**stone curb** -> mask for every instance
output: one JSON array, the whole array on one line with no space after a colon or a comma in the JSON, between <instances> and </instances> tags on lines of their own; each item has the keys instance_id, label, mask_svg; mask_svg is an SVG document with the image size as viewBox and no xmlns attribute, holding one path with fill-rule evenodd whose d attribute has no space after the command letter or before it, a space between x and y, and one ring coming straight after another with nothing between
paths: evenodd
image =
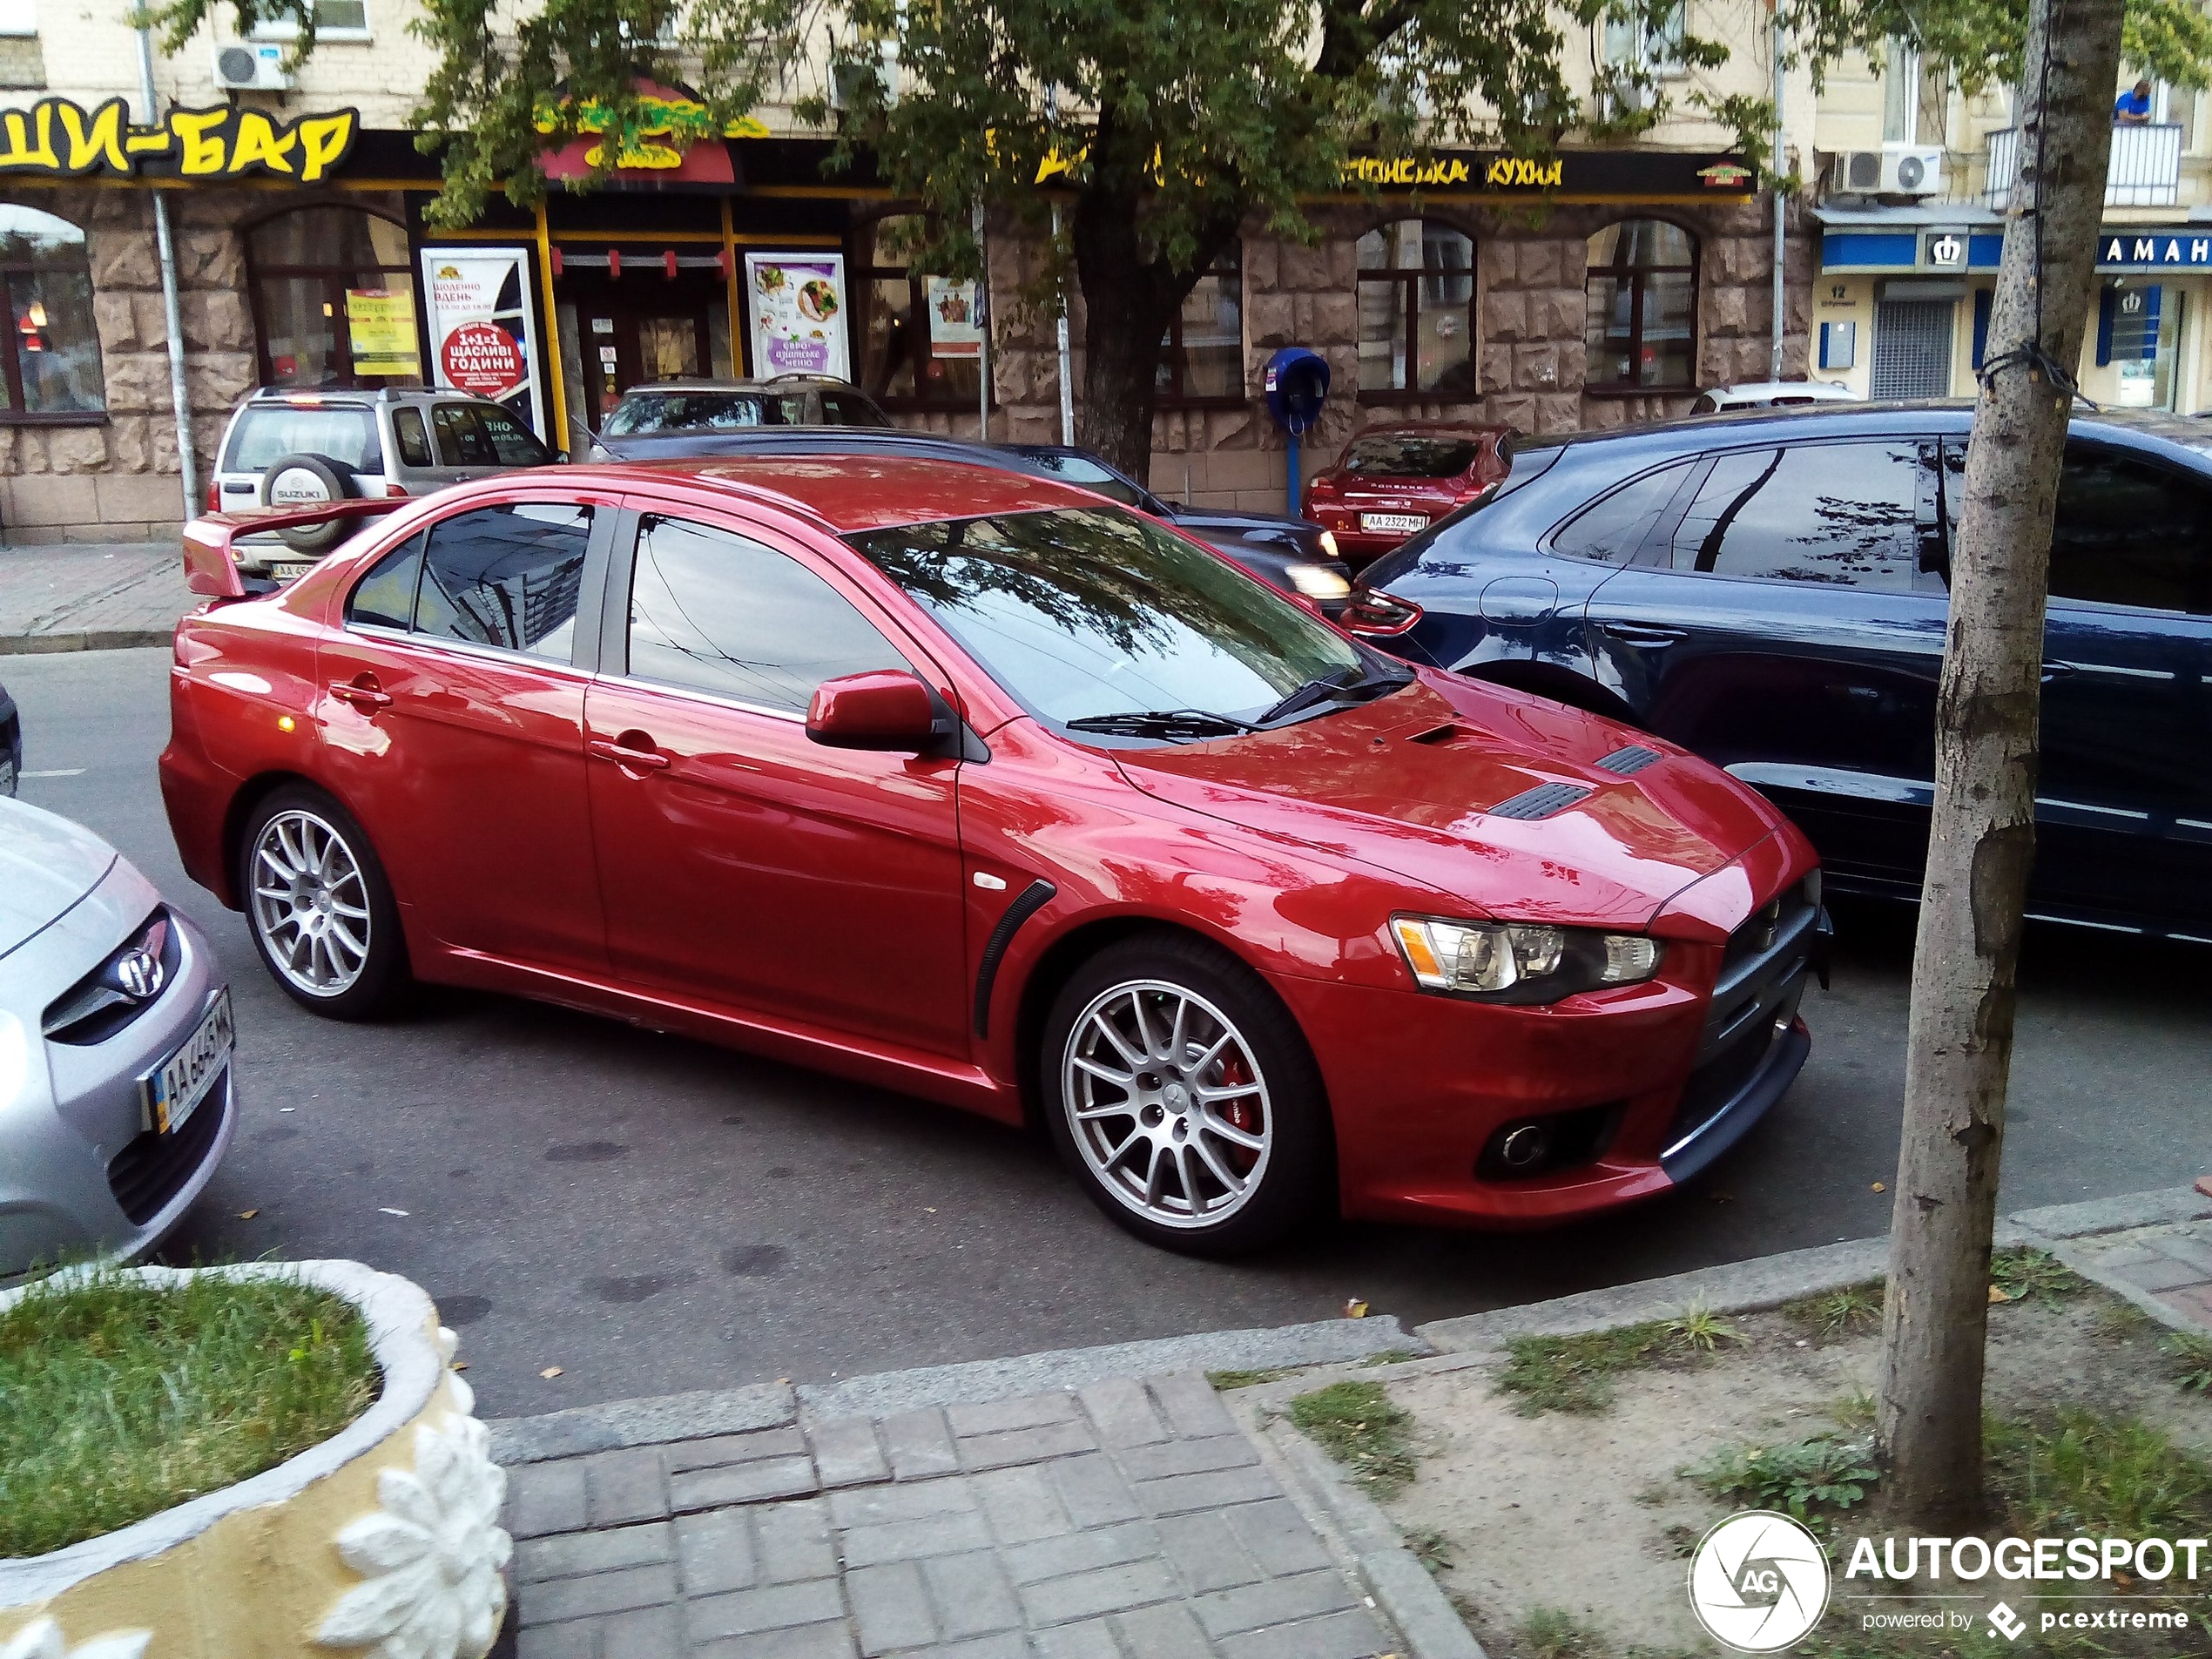
<instances>
[{"instance_id":1,"label":"stone curb","mask_svg":"<svg viewBox=\"0 0 2212 1659\"><path fill-rule=\"evenodd\" d=\"M602 1403L533 1417L488 1420L490 1453L496 1461L509 1466L600 1452L786 1426L797 1421L795 1391L787 1384L773 1383L723 1391L705 1391Z\"/></svg>"},{"instance_id":2,"label":"stone curb","mask_svg":"<svg viewBox=\"0 0 2212 1659\"><path fill-rule=\"evenodd\" d=\"M170 646L173 641L174 627L164 630L106 630L10 635L0 635L0 655L24 655Z\"/></svg>"}]
</instances>

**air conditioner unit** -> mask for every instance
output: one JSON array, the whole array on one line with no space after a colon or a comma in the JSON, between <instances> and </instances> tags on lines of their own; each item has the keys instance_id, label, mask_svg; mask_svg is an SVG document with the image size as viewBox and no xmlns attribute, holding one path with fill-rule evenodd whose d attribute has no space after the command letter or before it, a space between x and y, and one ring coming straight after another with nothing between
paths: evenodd
<instances>
[{"instance_id":1,"label":"air conditioner unit","mask_svg":"<svg viewBox=\"0 0 2212 1659\"><path fill-rule=\"evenodd\" d=\"M216 45L213 55L213 76L217 87L226 91L287 91L293 85L293 79L283 66L287 47L280 43L233 44Z\"/></svg>"},{"instance_id":2,"label":"air conditioner unit","mask_svg":"<svg viewBox=\"0 0 2212 1659\"><path fill-rule=\"evenodd\" d=\"M1843 194L1926 197L1940 194L1945 190L1944 151L1940 146L1888 145L1880 150L1840 152L1834 158L1830 175L1831 192Z\"/></svg>"}]
</instances>

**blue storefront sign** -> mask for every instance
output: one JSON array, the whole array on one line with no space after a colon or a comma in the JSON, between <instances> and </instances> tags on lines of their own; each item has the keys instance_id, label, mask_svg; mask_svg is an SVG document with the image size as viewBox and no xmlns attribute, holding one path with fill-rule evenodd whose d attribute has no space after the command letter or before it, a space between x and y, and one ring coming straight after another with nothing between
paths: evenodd
<instances>
[{"instance_id":1,"label":"blue storefront sign","mask_svg":"<svg viewBox=\"0 0 2212 1659\"><path fill-rule=\"evenodd\" d=\"M1822 270L1830 273L1894 273L1943 270L1995 273L2002 256L2002 234L1980 229L1937 233L1900 228L1828 230L1823 235ZM2105 227L2099 233L2096 265L2101 271L2212 270L2212 226ZM1945 257L1959 244L1964 245L1965 260Z\"/></svg>"}]
</instances>

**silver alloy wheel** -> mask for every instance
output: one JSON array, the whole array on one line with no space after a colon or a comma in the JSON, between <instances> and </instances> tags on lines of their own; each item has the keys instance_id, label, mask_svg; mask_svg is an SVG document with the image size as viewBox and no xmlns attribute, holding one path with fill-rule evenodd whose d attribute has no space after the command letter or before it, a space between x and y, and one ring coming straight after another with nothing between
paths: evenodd
<instances>
[{"instance_id":1,"label":"silver alloy wheel","mask_svg":"<svg viewBox=\"0 0 2212 1659\"><path fill-rule=\"evenodd\" d=\"M1137 980L1115 985L1093 998L1073 1023L1062 1063L1062 1099L1073 1139L1089 1169L1119 1203L1153 1224L1183 1231L1217 1225L1240 1210L1260 1188L1272 1149L1274 1118L1264 1076L1245 1038L1217 1008L1186 988L1161 980Z\"/></svg>"},{"instance_id":2,"label":"silver alloy wheel","mask_svg":"<svg viewBox=\"0 0 2212 1659\"><path fill-rule=\"evenodd\" d=\"M358 981L368 962L371 941L371 918L364 880L356 859L337 829L314 812L293 807L270 818L255 842L251 864L253 921L273 963L291 986L311 997L329 998L344 994Z\"/></svg>"}]
</instances>

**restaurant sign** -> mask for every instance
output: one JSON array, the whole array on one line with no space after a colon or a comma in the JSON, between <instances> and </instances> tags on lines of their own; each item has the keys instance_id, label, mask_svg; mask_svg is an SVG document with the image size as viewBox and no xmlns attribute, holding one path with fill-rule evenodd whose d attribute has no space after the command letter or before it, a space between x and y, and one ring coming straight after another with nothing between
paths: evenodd
<instances>
[{"instance_id":1,"label":"restaurant sign","mask_svg":"<svg viewBox=\"0 0 2212 1659\"><path fill-rule=\"evenodd\" d=\"M308 185L323 181L344 164L360 132L359 111L351 108L282 120L259 110L226 106L204 110L172 109L154 125L133 125L124 99L111 98L90 110L69 99L48 97L25 110L0 111L0 177L158 177L212 180L268 175Z\"/></svg>"},{"instance_id":2,"label":"restaurant sign","mask_svg":"<svg viewBox=\"0 0 2212 1659\"><path fill-rule=\"evenodd\" d=\"M1724 155L1609 150L1565 150L1547 155L1517 156L1489 152L1438 151L1419 155L1359 155L1346 159L1340 169L1344 185L1354 190L1423 191L1447 196L1561 196L1588 199L1704 199L1748 194L1757 180L1753 171L1736 158Z\"/></svg>"}]
</instances>

